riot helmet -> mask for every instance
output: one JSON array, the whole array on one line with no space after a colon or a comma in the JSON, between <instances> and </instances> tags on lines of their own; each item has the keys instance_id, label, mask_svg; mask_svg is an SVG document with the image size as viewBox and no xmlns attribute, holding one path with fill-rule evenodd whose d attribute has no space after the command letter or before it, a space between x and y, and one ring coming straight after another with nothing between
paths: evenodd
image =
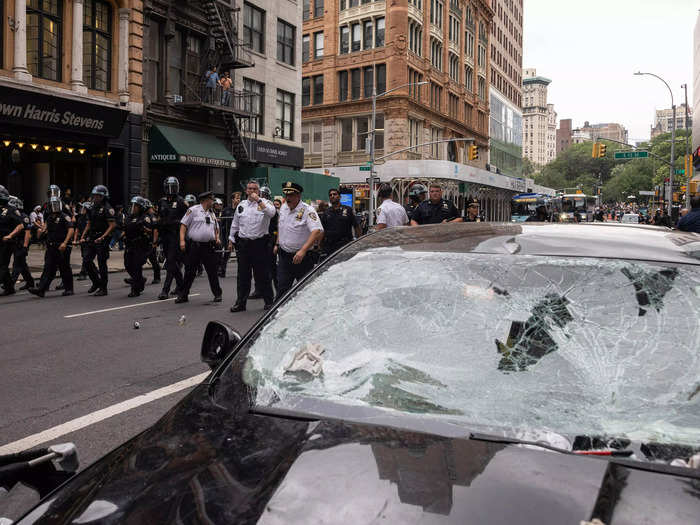
<instances>
[{"instance_id":1,"label":"riot helmet","mask_svg":"<svg viewBox=\"0 0 700 525\"><path fill-rule=\"evenodd\" d=\"M217 206L223 206L223 203L221 199L219 198L215 198L214 201L214 205Z\"/></svg>"},{"instance_id":2,"label":"riot helmet","mask_svg":"<svg viewBox=\"0 0 700 525\"><path fill-rule=\"evenodd\" d=\"M190 206L191 206L197 203L197 200L195 196L191 194L187 194L184 199L186 203Z\"/></svg>"},{"instance_id":3,"label":"riot helmet","mask_svg":"<svg viewBox=\"0 0 700 525\"><path fill-rule=\"evenodd\" d=\"M10 199L10 195L8 191L4 186L0 185L0 203L4 204L8 203L9 199Z\"/></svg>"},{"instance_id":4,"label":"riot helmet","mask_svg":"<svg viewBox=\"0 0 700 525\"><path fill-rule=\"evenodd\" d=\"M271 195L271 189L267 186L262 186L260 189L260 196L266 199L269 200L272 198Z\"/></svg>"},{"instance_id":5,"label":"riot helmet","mask_svg":"<svg viewBox=\"0 0 700 525\"><path fill-rule=\"evenodd\" d=\"M8 203L11 206L19 210L23 209L23 206L21 200L16 196L11 195L9 198Z\"/></svg>"},{"instance_id":6,"label":"riot helmet","mask_svg":"<svg viewBox=\"0 0 700 525\"><path fill-rule=\"evenodd\" d=\"M173 176L170 176L165 179L164 183L164 191L166 195L174 195L178 194L179 190L179 182L177 178Z\"/></svg>"},{"instance_id":7,"label":"riot helmet","mask_svg":"<svg viewBox=\"0 0 700 525\"><path fill-rule=\"evenodd\" d=\"M50 200L51 197L56 197L60 199L61 197L61 192L60 187L54 184L53 184L48 187L47 192L47 196Z\"/></svg>"},{"instance_id":8,"label":"riot helmet","mask_svg":"<svg viewBox=\"0 0 700 525\"><path fill-rule=\"evenodd\" d=\"M56 196L52 196L49 200L49 211L52 213L58 213L62 211L63 207L63 206L62 202L60 198Z\"/></svg>"},{"instance_id":9,"label":"riot helmet","mask_svg":"<svg viewBox=\"0 0 700 525\"><path fill-rule=\"evenodd\" d=\"M91 193L93 202L101 203L104 200L109 198L109 193L107 187L103 185L98 185L93 188Z\"/></svg>"},{"instance_id":10,"label":"riot helmet","mask_svg":"<svg viewBox=\"0 0 700 525\"><path fill-rule=\"evenodd\" d=\"M413 197L420 198L421 195L428 193L428 191L426 187L422 184L418 183L413 185L410 190L410 196Z\"/></svg>"},{"instance_id":11,"label":"riot helmet","mask_svg":"<svg viewBox=\"0 0 700 525\"><path fill-rule=\"evenodd\" d=\"M132 198L130 202L131 206L130 213L132 215L139 215L144 212L147 208L147 201L142 197L137 195Z\"/></svg>"}]
</instances>

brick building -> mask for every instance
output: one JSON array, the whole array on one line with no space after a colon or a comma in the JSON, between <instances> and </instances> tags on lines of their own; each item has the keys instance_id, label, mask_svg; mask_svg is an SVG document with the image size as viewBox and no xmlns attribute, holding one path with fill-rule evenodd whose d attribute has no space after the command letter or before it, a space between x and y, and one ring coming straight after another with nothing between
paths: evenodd
<instances>
[{"instance_id":1,"label":"brick building","mask_svg":"<svg viewBox=\"0 0 700 525\"><path fill-rule=\"evenodd\" d=\"M573 143L572 140L573 133L572 124L572 119L561 119L559 122L559 127L556 131L556 155L558 156L561 152L565 150Z\"/></svg>"}]
</instances>

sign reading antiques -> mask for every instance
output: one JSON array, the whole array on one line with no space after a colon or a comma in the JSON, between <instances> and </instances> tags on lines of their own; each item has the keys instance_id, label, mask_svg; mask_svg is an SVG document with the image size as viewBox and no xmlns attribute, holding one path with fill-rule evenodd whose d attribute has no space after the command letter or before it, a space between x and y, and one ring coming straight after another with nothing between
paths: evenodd
<instances>
[{"instance_id":1,"label":"sign reading antiques","mask_svg":"<svg viewBox=\"0 0 700 525\"><path fill-rule=\"evenodd\" d=\"M253 153L252 158L257 162L262 163L275 164L297 168L303 168L303 148L290 146L266 141L253 140Z\"/></svg>"},{"instance_id":2,"label":"sign reading antiques","mask_svg":"<svg viewBox=\"0 0 700 525\"><path fill-rule=\"evenodd\" d=\"M48 128L66 132L81 133L115 138L120 135L125 121L129 112L121 109L83 102L76 100L1 86L0 91L0 124L11 123L22 126Z\"/></svg>"}]
</instances>

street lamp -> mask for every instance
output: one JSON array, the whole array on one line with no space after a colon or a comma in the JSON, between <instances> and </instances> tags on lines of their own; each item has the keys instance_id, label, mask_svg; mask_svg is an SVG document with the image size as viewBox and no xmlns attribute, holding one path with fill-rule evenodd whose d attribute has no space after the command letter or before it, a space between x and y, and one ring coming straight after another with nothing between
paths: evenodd
<instances>
[{"instance_id":1,"label":"street lamp","mask_svg":"<svg viewBox=\"0 0 700 525\"><path fill-rule=\"evenodd\" d=\"M376 89L376 82L373 88L372 97L372 126L370 134L370 173L369 196L369 227L373 226L374 222L374 174L375 152L376 115L376 99L400 89L411 86L420 86L430 83L427 81L420 81L422 82L409 83L401 85L386 91L380 94L377 94Z\"/></svg>"},{"instance_id":2,"label":"street lamp","mask_svg":"<svg viewBox=\"0 0 700 525\"><path fill-rule=\"evenodd\" d=\"M669 180L670 190L670 197L668 200L668 213L670 217L672 213L673 189L673 185L675 170L675 140L676 118L676 107L674 103L673 94L669 84L664 79L657 75L652 73L638 71L633 74L638 76L645 75L652 76L662 81L668 89L671 97L672 109L671 147L670 160L670 165L671 163Z\"/></svg>"}]
</instances>

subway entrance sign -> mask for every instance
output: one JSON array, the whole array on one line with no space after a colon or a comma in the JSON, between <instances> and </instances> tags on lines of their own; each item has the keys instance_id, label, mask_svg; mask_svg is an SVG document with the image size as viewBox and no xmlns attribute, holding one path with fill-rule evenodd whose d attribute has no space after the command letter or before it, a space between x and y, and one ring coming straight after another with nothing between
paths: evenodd
<instances>
[{"instance_id":1,"label":"subway entrance sign","mask_svg":"<svg viewBox=\"0 0 700 525\"><path fill-rule=\"evenodd\" d=\"M614 159L618 160L619 159L626 159L645 158L649 158L649 151L615 151L614 154Z\"/></svg>"}]
</instances>

